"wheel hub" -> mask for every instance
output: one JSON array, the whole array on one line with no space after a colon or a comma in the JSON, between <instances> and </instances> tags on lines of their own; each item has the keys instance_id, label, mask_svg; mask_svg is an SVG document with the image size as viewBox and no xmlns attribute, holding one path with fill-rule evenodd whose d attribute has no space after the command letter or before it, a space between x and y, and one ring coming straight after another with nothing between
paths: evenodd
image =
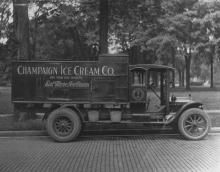
<instances>
[{"instance_id":1,"label":"wheel hub","mask_svg":"<svg viewBox=\"0 0 220 172\"><path fill-rule=\"evenodd\" d=\"M54 122L54 130L55 130L57 135L61 136L65 136L71 133L73 129L73 124L70 119L64 116L62 116L57 118L56 118Z\"/></svg>"}]
</instances>

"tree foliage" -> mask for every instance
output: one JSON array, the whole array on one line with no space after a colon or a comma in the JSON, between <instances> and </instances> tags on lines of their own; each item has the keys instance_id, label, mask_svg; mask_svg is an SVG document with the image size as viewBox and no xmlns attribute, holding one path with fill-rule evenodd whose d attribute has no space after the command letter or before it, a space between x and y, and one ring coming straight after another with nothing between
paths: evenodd
<instances>
[{"instance_id":1,"label":"tree foliage","mask_svg":"<svg viewBox=\"0 0 220 172\"><path fill-rule=\"evenodd\" d=\"M7 0L1 0L0 3L0 39L2 39L6 37L6 33L8 28L10 16L11 16L10 5L11 2Z\"/></svg>"},{"instance_id":2,"label":"tree foliage","mask_svg":"<svg viewBox=\"0 0 220 172\"><path fill-rule=\"evenodd\" d=\"M216 1L184 0L126 0L126 4L124 0L108 0L108 21L105 21L108 28L105 32L108 40L108 45L118 52L124 52L129 54L130 58L130 63L153 63L164 64L176 67L179 77L180 85L184 85L184 80L186 80L186 85L188 89L190 85L190 78L195 76L200 78L210 65L213 72L216 65L212 65L220 53L220 2ZM100 22L100 1L94 0L50 0L46 1L38 0L29 0L30 38L30 56L32 59L49 60L96 60L100 49ZM1 32L1 37L7 37L6 49L11 53L10 56L14 56L14 52L18 46L9 23L9 19L11 15L9 8L10 1L1 0L6 6L0 6L0 15L4 13L0 26ZM210 69L210 75L213 75Z\"/></svg>"}]
</instances>

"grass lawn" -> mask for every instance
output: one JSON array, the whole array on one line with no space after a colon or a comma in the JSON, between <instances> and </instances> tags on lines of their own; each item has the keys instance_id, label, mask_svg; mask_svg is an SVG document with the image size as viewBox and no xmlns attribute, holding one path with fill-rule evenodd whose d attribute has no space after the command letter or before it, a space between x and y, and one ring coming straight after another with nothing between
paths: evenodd
<instances>
[{"instance_id":1,"label":"grass lawn","mask_svg":"<svg viewBox=\"0 0 220 172\"><path fill-rule=\"evenodd\" d=\"M11 87L0 87L0 114L9 114L13 113L13 106L11 102Z\"/></svg>"},{"instance_id":2,"label":"grass lawn","mask_svg":"<svg viewBox=\"0 0 220 172\"><path fill-rule=\"evenodd\" d=\"M173 94L178 97L188 97L189 94L191 94L192 100L197 101L198 101L204 104L205 109L210 110L220 110L220 91L181 91L177 91L175 92L171 92L171 94Z\"/></svg>"},{"instance_id":3,"label":"grass lawn","mask_svg":"<svg viewBox=\"0 0 220 172\"><path fill-rule=\"evenodd\" d=\"M217 91L206 89L205 90L201 89L196 90L196 89L191 90L193 91L189 91L179 90L171 91L171 95L173 94L178 97L188 97L189 94L191 94L192 99L198 101L202 102L205 106L205 109L210 110L220 110L220 90L218 89ZM40 130L45 129L45 125L40 119L24 121L20 122L15 122L9 118L2 118L3 115L0 115L0 130ZM11 114L13 113L13 106L11 102L11 88L9 87L0 87L0 105L1 103L0 110L0 114ZM219 123L219 127L220 125L220 120L215 120Z\"/></svg>"}]
</instances>

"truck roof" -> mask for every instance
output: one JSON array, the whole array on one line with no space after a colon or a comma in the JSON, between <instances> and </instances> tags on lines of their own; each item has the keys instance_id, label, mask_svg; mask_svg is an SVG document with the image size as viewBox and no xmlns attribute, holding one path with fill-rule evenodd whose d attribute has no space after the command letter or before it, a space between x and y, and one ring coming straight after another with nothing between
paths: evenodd
<instances>
[{"instance_id":1,"label":"truck roof","mask_svg":"<svg viewBox=\"0 0 220 172\"><path fill-rule=\"evenodd\" d=\"M148 70L154 69L157 70L167 70L174 71L175 69L175 68L163 65L151 64L136 64L134 65L129 65L129 70L139 69Z\"/></svg>"}]
</instances>

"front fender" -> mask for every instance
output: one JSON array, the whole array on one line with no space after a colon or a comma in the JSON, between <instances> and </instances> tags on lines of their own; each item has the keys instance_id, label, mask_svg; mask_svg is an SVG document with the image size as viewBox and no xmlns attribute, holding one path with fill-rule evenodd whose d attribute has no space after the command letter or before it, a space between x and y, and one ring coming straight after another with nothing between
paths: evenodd
<instances>
[{"instance_id":1,"label":"front fender","mask_svg":"<svg viewBox=\"0 0 220 172\"><path fill-rule=\"evenodd\" d=\"M200 102L189 102L185 104L177 111L176 115L176 119L175 117L176 121L182 113L186 110L192 108L196 108L203 109L202 105L203 106L204 105Z\"/></svg>"}]
</instances>

